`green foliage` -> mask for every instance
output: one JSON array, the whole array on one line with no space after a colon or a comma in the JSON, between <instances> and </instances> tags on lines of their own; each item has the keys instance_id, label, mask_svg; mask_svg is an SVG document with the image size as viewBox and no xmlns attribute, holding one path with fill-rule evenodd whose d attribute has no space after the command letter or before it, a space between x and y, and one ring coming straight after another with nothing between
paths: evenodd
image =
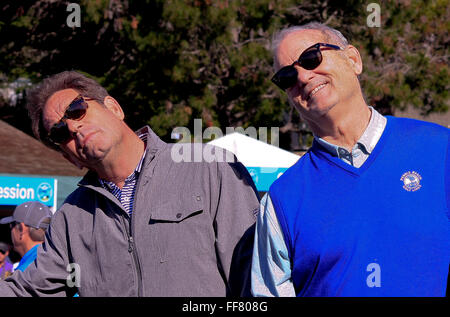
<instances>
[{"instance_id":1,"label":"green foliage","mask_svg":"<svg viewBox=\"0 0 450 317\"><path fill-rule=\"evenodd\" d=\"M359 46L364 47L363 59L365 63L365 69L362 84L370 103L381 109L386 113L392 113L395 108L405 109L409 105L416 107L425 115L434 112L447 112L449 105L448 91L450 87L449 76L448 56L449 52L448 48L450 24L449 25L450 11L447 1L428 1L406 0L404 1L382 1L381 6L383 27L376 31L372 30L359 34L355 34Z\"/></svg>"},{"instance_id":2,"label":"green foliage","mask_svg":"<svg viewBox=\"0 0 450 317\"><path fill-rule=\"evenodd\" d=\"M444 0L428 1L409 0L397 1L381 1L382 28L369 28L366 24L368 1L347 1L247 0L113 0L79 1L82 11L81 28L71 28L66 25L68 1L28 1L4 0L0 6L0 76L3 82L11 82L20 77L29 78L36 83L45 76L69 69L79 70L97 79L124 108L127 121L133 129L148 124L168 142L175 126L192 126L194 118L202 118L204 127L213 125L220 126L224 131L227 126L281 127L283 131L298 130L299 120L291 110L285 95L269 81L273 73L270 41L273 33L283 27L315 21L323 22L337 28L360 50L365 66L360 81L369 102L384 113L392 113L393 109L413 105L425 113L448 110L449 73L448 52L450 21L448 2ZM281 145L288 148L287 134L282 134Z\"/></svg>"}]
</instances>

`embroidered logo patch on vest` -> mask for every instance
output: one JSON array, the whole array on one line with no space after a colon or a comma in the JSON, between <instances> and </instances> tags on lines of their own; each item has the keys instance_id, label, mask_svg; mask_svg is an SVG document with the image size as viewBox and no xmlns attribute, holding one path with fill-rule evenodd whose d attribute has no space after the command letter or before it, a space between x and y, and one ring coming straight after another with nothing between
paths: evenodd
<instances>
[{"instance_id":1,"label":"embroidered logo patch on vest","mask_svg":"<svg viewBox=\"0 0 450 317\"><path fill-rule=\"evenodd\" d=\"M414 171L408 171L401 176L401 180L403 183L403 188L408 191L416 191L421 188L421 186L420 182L422 178L420 174Z\"/></svg>"}]
</instances>

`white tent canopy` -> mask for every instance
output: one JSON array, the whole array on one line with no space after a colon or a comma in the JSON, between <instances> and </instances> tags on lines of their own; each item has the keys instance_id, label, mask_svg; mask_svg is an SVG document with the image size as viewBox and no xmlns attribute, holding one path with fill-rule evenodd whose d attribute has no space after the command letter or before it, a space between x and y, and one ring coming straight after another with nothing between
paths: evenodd
<instances>
[{"instance_id":1,"label":"white tent canopy","mask_svg":"<svg viewBox=\"0 0 450 317\"><path fill-rule=\"evenodd\" d=\"M246 167L259 167L288 168L297 162L300 156L274 146L237 132L235 132L208 142L208 143L225 149L235 154L239 161Z\"/></svg>"}]
</instances>

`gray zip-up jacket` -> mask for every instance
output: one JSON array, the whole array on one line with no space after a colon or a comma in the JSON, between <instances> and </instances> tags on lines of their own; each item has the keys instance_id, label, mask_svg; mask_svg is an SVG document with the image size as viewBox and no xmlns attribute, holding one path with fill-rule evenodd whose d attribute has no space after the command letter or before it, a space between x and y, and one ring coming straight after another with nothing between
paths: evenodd
<instances>
[{"instance_id":1,"label":"gray zip-up jacket","mask_svg":"<svg viewBox=\"0 0 450 317\"><path fill-rule=\"evenodd\" d=\"M72 296L77 292L82 296L245 296L249 295L249 284L255 215L259 207L256 190L249 174L241 163L213 162L174 162L171 156L171 146L160 140L148 127L149 132L146 155L136 188L134 207L131 219L116 198L101 186L95 173L89 172L82 180L77 188L54 215L44 243L39 247L36 261L29 266L25 272L16 272L5 281L0 281L0 296Z\"/></svg>"}]
</instances>

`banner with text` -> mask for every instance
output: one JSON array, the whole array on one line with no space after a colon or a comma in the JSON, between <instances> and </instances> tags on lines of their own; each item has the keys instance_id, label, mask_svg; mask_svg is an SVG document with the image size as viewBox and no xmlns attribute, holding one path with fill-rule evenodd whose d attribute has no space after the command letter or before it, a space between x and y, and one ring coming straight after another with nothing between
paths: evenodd
<instances>
[{"instance_id":1,"label":"banner with text","mask_svg":"<svg viewBox=\"0 0 450 317\"><path fill-rule=\"evenodd\" d=\"M0 205L18 205L28 201L38 201L45 205L52 207L56 207L57 203L57 179L51 178L21 177L0 176Z\"/></svg>"}]
</instances>

